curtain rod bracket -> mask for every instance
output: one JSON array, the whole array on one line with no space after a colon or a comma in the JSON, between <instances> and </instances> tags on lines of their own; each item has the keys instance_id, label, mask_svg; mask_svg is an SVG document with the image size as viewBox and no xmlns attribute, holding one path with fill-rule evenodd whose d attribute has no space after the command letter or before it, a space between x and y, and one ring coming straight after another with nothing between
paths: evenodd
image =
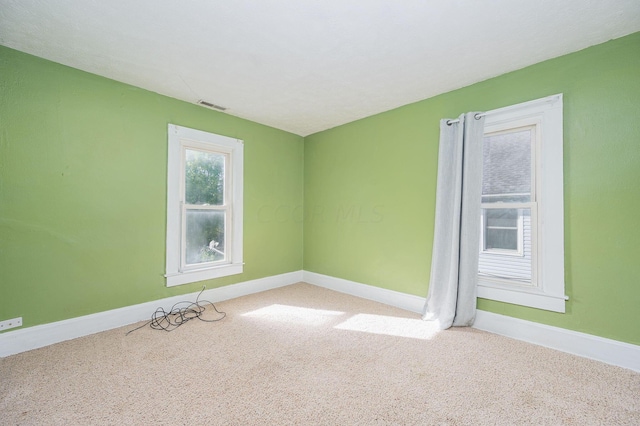
<instances>
[{"instance_id":1,"label":"curtain rod bracket","mask_svg":"<svg viewBox=\"0 0 640 426\"><path fill-rule=\"evenodd\" d=\"M446 121L447 126L451 126L452 124L460 122L460 119L455 119L451 120L451 119ZM478 120L486 115L488 113L475 113L474 116L475 119Z\"/></svg>"}]
</instances>

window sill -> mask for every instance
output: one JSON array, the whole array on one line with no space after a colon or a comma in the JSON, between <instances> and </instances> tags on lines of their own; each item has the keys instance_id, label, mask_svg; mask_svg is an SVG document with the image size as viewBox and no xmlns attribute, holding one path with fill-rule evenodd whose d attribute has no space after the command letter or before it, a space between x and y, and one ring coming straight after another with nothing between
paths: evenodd
<instances>
[{"instance_id":1,"label":"window sill","mask_svg":"<svg viewBox=\"0 0 640 426\"><path fill-rule=\"evenodd\" d=\"M565 303L568 297L563 295L555 295L541 291L535 288L525 288L520 286L512 288L498 287L481 281L478 285L477 290L477 297L492 300L556 312L565 313Z\"/></svg>"},{"instance_id":2,"label":"window sill","mask_svg":"<svg viewBox=\"0 0 640 426\"><path fill-rule=\"evenodd\" d=\"M236 264L228 264L210 268L171 273L166 273L166 286L169 287L185 284L228 276L243 273L243 263L238 263Z\"/></svg>"}]
</instances>

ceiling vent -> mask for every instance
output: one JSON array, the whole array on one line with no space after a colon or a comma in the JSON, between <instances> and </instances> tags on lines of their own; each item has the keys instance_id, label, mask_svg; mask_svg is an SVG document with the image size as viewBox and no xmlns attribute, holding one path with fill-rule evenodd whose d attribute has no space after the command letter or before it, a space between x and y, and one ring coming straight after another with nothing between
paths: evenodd
<instances>
[{"instance_id":1,"label":"ceiling vent","mask_svg":"<svg viewBox=\"0 0 640 426\"><path fill-rule=\"evenodd\" d=\"M204 106L221 111L226 111L228 108L218 105L212 103L207 101L202 100L198 100L197 103Z\"/></svg>"}]
</instances>

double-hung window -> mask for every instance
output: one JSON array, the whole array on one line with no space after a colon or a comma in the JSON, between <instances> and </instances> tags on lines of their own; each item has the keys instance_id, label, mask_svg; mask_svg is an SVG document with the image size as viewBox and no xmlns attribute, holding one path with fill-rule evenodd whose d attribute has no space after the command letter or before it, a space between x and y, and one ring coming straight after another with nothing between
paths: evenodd
<instances>
[{"instance_id":1,"label":"double-hung window","mask_svg":"<svg viewBox=\"0 0 640 426\"><path fill-rule=\"evenodd\" d=\"M479 252L479 264L478 297L560 312L565 312L564 278L563 199L563 166L562 94L549 97L488 112L486 116L483 143L483 167L481 223L481 242Z\"/></svg>"},{"instance_id":2,"label":"double-hung window","mask_svg":"<svg viewBox=\"0 0 640 426\"><path fill-rule=\"evenodd\" d=\"M243 272L242 253L242 233L243 145L241 140L169 124L168 141L168 164L166 270L167 286L171 286L236 274Z\"/></svg>"}]
</instances>

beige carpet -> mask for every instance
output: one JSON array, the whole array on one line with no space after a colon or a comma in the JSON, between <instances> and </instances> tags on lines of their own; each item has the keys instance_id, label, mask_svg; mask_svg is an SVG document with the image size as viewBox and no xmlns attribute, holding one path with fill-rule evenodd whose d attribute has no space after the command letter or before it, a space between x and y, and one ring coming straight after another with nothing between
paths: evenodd
<instances>
[{"instance_id":1,"label":"beige carpet","mask_svg":"<svg viewBox=\"0 0 640 426\"><path fill-rule=\"evenodd\" d=\"M143 328L125 337L130 326L0 359L0 424L7 425L187 424L192 425L548 425L640 425L640 374L634 372L472 329L454 329L437 333L416 314L305 284L299 284L215 304L228 315L222 322L206 323L194 320L170 333Z\"/></svg>"}]
</instances>

